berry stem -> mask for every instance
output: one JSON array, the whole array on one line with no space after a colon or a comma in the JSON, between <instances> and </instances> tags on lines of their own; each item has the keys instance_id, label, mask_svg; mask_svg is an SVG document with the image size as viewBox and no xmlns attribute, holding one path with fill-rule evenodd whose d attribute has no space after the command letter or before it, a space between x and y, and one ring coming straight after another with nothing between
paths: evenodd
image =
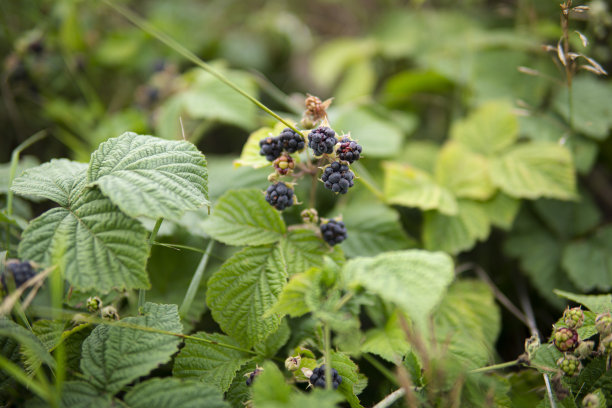
<instances>
[{"instance_id":1,"label":"berry stem","mask_svg":"<svg viewBox=\"0 0 612 408\"><path fill-rule=\"evenodd\" d=\"M155 238L160 228L163 221L163 217L160 217L157 221L150 235L148 240L149 254L150 259L150 255L151 249L155 241ZM139 292L138 304L139 314L142 307L144 307L146 295L146 289L140 289Z\"/></svg>"},{"instance_id":2,"label":"berry stem","mask_svg":"<svg viewBox=\"0 0 612 408\"><path fill-rule=\"evenodd\" d=\"M181 319L185 319L193 301L195 297L206 268L213 246L215 241L211 238L193 276L182 303L179 309L179 314Z\"/></svg>"},{"instance_id":3,"label":"berry stem","mask_svg":"<svg viewBox=\"0 0 612 408\"><path fill-rule=\"evenodd\" d=\"M104 0L102 1L112 8L140 29L152 36L195 64L246 98L262 110L297 133L302 134L295 126L282 118L262 103L235 84L222 74L213 68L171 37L158 29L142 18L128 9L116 4L111 0Z\"/></svg>"},{"instance_id":4,"label":"berry stem","mask_svg":"<svg viewBox=\"0 0 612 408\"><path fill-rule=\"evenodd\" d=\"M481 373L502 369L516 365L519 361L518 359L515 360L503 363L483 367L469 371L470 374Z\"/></svg>"},{"instance_id":5,"label":"berry stem","mask_svg":"<svg viewBox=\"0 0 612 408\"><path fill-rule=\"evenodd\" d=\"M331 353L330 349L331 335L329 325L328 323L324 323L323 329L324 333L324 345L325 363L326 361L325 368L325 388L328 390L332 389L332 375L331 371L332 367Z\"/></svg>"}]
</instances>

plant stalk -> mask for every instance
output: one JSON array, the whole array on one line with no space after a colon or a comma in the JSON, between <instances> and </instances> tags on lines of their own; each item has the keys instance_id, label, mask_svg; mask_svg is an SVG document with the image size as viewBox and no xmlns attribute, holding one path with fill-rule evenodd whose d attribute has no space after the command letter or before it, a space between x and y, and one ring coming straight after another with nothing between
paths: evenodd
<instances>
[{"instance_id":1,"label":"plant stalk","mask_svg":"<svg viewBox=\"0 0 612 408\"><path fill-rule=\"evenodd\" d=\"M182 319L185 319L193 301L195 297L206 268L215 240L211 238L193 276L182 303L179 309L179 314Z\"/></svg>"},{"instance_id":2,"label":"plant stalk","mask_svg":"<svg viewBox=\"0 0 612 408\"><path fill-rule=\"evenodd\" d=\"M332 380L331 376L332 376L331 372L332 368L331 363L332 363L331 356L331 334L330 329L328 323L324 323L323 329L324 333L324 341L325 367L325 388L329 390L332 389Z\"/></svg>"},{"instance_id":3,"label":"plant stalk","mask_svg":"<svg viewBox=\"0 0 612 408\"><path fill-rule=\"evenodd\" d=\"M160 217L157 221L149 237L148 242L149 251L150 251L155 241L155 238L160 228L163 221L163 217ZM139 289L139 293L138 304L139 313L144 306L146 299L146 289Z\"/></svg>"}]
</instances>

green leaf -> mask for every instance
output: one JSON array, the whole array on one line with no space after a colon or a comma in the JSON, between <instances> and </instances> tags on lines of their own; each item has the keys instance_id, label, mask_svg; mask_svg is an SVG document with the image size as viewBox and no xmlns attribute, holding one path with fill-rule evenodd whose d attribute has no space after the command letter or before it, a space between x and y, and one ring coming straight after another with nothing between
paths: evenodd
<instances>
[{"instance_id":1,"label":"green leaf","mask_svg":"<svg viewBox=\"0 0 612 408\"><path fill-rule=\"evenodd\" d=\"M99 186L103 193L125 213L132 217L144 216L156 219L161 217L173 219L179 218L185 211L198 209L208 203L208 194L206 161L204 157L194 145L185 141L170 141L150 136L144 136L129 132L101 144L92 155L87 175L88 184Z\"/></svg>"},{"instance_id":2,"label":"green leaf","mask_svg":"<svg viewBox=\"0 0 612 408\"><path fill-rule=\"evenodd\" d=\"M562 199L566 200L575 198L576 192L576 183L572 158L568 149L558 144L545 142L534 142L518 145L510 149L501 157L491 161L491 177L494 184L510 196L533 199L543 197Z\"/></svg>"},{"instance_id":3,"label":"green leaf","mask_svg":"<svg viewBox=\"0 0 612 408\"><path fill-rule=\"evenodd\" d=\"M350 205L343 212L343 220L349 232L347 239L342 244L342 248L348 257L367 256L374 256L385 251L406 249L414 245L414 241L409 238L403 230L399 221L399 214L394 210L388 207L378 203L372 203L360 205Z\"/></svg>"},{"instance_id":4,"label":"green leaf","mask_svg":"<svg viewBox=\"0 0 612 408\"><path fill-rule=\"evenodd\" d=\"M92 385L86 382L80 381L69 381L63 384L61 399L61 407L66 408L81 408L100 407L98 408L112 407L111 394L101 392Z\"/></svg>"},{"instance_id":5,"label":"green leaf","mask_svg":"<svg viewBox=\"0 0 612 408\"><path fill-rule=\"evenodd\" d=\"M158 366L170 360L171 355L175 353L180 342L180 338L172 335L140 330L136 327L150 328L175 333L182 333L182 327L176 305L160 305L147 302L144 307L142 316L124 318L119 322L130 327L122 327L118 325L99 325L83 343L82 352L81 368L89 383L100 389L114 394L138 377L145 375Z\"/></svg>"},{"instance_id":6,"label":"green leaf","mask_svg":"<svg viewBox=\"0 0 612 408\"><path fill-rule=\"evenodd\" d=\"M13 340L20 345L23 353L30 359L36 358L38 361L42 361L51 368L55 369L55 361L47 349L35 335L26 329L3 316L0 319L0 338L8 338Z\"/></svg>"},{"instance_id":7,"label":"green leaf","mask_svg":"<svg viewBox=\"0 0 612 408\"><path fill-rule=\"evenodd\" d=\"M322 267L324 263L324 255L338 255L338 249L334 248L334 253L330 254L330 249L318 235L313 231L309 229L294 229L288 233L286 237L281 239L278 245L277 255L285 261L282 262L286 265L288 275L291 276L297 273L301 273L313 267Z\"/></svg>"},{"instance_id":8,"label":"green leaf","mask_svg":"<svg viewBox=\"0 0 612 408\"><path fill-rule=\"evenodd\" d=\"M237 167L244 166L255 168L262 168L272 165L264 156L260 155L260 147L259 142L266 137L273 137L278 136L285 126L283 123L279 122L273 127L263 127L250 134L244 145L239 159L235 160L233 164Z\"/></svg>"},{"instance_id":9,"label":"green leaf","mask_svg":"<svg viewBox=\"0 0 612 408\"><path fill-rule=\"evenodd\" d=\"M260 357L272 359L279 350L286 344L289 339L291 334L291 330L287 322L287 319L283 319L277 331L269 335L264 342L255 345L254 348L255 352L257 352Z\"/></svg>"},{"instance_id":10,"label":"green leaf","mask_svg":"<svg viewBox=\"0 0 612 408\"><path fill-rule=\"evenodd\" d=\"M30 155L21 157L16 167L15 176L19 176L26 170L35 167L39 165L39 160L35 157ZM8 163L0 164L0 194L6 194L9 188L10 170L11 164L9 161Z\"/></svg>"},{"instance_id":11,"label":"green leaf","mask_svg":"<svg viewBox=\"0 0 612 408\"><path fill-rule=\"evenodd\" d=\"M521 203L520 201L501 192L498 192L494 197L487 201L482 203L482 207L485 211L492 225L505 230L509 230L512 226L515 218L519 211Z\"/></svg>"},{"instance_id":12,"label":"green leaf","mask_svg":"<svg viewBox=\"0 0 612 408\"><path fill-rule=\"evenodd\" d=\"M571 243L564 250L562 261L563 268L567 271L569 277L578 288L586 292L594 289L609 290L612 286L612 227L604 227L598 231L595 235L587 239Z\"/></svg>"},{"instance_id":13,"label":"green leaf","mask_svg":"<svg viewBox=\"0 0 612 408\"><path fill-rule=\"evenodd\" d=\"M588 308L590 310L595 313L601 313L612 312L612 294L600 295L586 295L576 294L560 290L556 290L553 292L557 295L581 304Z\"/></svg>"},{"instance_id":14,"label":"green leaf","mask_svg":"<svg viewBox=\"0 0 612 408\"><path fill-rule=\"evenodd\" d=\"M145 266L149 251L147 243L147 232L139 222L125 215L107 198L96 189L86 189L80 196L71 199L71 208L53 208L32 221L24 231L19 248L20 258L29 259L45 265L50 265L56 261L60 270L75 288L83 290L95 288L103 294L114 288L119 289L147 288L149 284Z\"/></svg>"},{"instance_id":15,"label":"green leaf","mask_svg":"<svg viewBox=\"0 0 612 408\"><path fill-rule=\"evenodd\" d=\"M262 247L248 247L237 253L225 262L218 271L213 274L208 283L207 302L212 312L213 317L223 330L245 347L250 347L262 341L270 334L277 330L280 324L280 317L275 315L264 317L265 313L273 306L286 282L287 277L286 266L278 256L273 245Z\"/></svg>"},{"instance_id":16,"label":"green leaf","mask_svg":"<svg viewBox=\"0 0 612 408\"><path fill-rule=\"evenodd\" d=\"M512 111L512 106L504 102L491 102L484 104L466 118L454 123L451 129L451 138L471 149L475 152L487 155L495 154L512 145L518 137L519 125L518 121Z\"/></svg>"},{"instance_id":17,"label":"green leaf","mask_svg":"<svg viewBox=\"0 0 612 408\"><path fill-rule=\"evenodd\" d=\"M442 299L446 289L454 277L453 263L449 256L440 252L433 253L421 250L409 250L405 251L387 252L372 258L356 258L347 262L343 270L346 277L346 282L351 286L362 286L384 299L397 305L408 314L418 327L424 328L429 315Z\"/></svg>"},{"instance_id":18,"label":"green leaf","mask_svg":"<svg viewBox=\"0 0 612 408\"><path fill-rule=\"evenodd\" d=\"M130 408L165 408L169 407L192 408L228 408L231 406L227 402L223 401L223 396L221 392L211 385L193 381L184 381L174 378L154 378L139 384L126 393L124 400Z\"/></svg>"},{"instance_id":19,"label":"green leaf","mask_svg":"<svg viewBox=\"0 0 612 408\"><path fill-rule=\"evenodd\" d=\"M283 375L276 365L271 362L265 362L263 365L263 371L258 375L253 383L253 402L255 407L262 408L278 408L291 406L291 399L292 389L285 381Z\"/></svg>"},{"instance_id":20,"label":"green leaf","mask_svg":"<svg viewBox=\"0 0 612 408\"><path fill-rule=\"evenodd\" d=\"M17 194L32 197L48 199L53 201L64 207L69 206L70 198L76 185L81 182L85 174L88 164L75 162L65 159L54 159L49 162L26 170L22 175L14 180L11 190Z\"/></svg>"},{"instance_id":21,"label":"green leaf","mask_svg":"<svg viewBox=\"0 0 612 408\"><path fill-rule=\"evenodd\" d=\"M317 268L311 268L305 272L293 275L280 294L277 302L265 315L270 315L277 313L283 315L287 314L293 317L298 317L315 310L320 306L320 299L322 292L319 285L321 281L321 270Z\"/></svg>"},{"instance_id":22,"label":"green leaf","mask_svg":"<svg viewBox=\"0 0 612 408\"><path fill-rule=\"evenodd\" d=\"M426 250L441 250L452 254L456 254L473 247L477 241L486 239L490 232L490 221L482 204L465 200L459 202L459 211L458 215L450 216L434 211L426 213L423 234L423 238Z\"/></svg>"},{"instance_id":23,"label":"green leaf","mask_svg":"<svg viewBox=\"0 0 612 408\"><path fill-rule=\"evenodd\" d=\"M402 356L406 355L410 349L410 345L406 339L406 334L399 324L398 315L395 311L390 317L384 327L369 330L366 334L365 340L360 349L363 352L375 354L394 364L402 360Z\"/></svg>"},{"instance_id":24,"label":"green leaf","mask_svg":"<svg viewBox=\"0 0 612 408\"><path fill-rule=\"evenodd\" d=\"M456 197L473 199L478 200L487 200L494 194L496 190L491 181L489 176L488 161L484 156L472 152L461 144L451 141L444 146L440 152L437 159L435 171L436 182L441 185L449 189Z\"/></svg>"},{"instance_id":25,"label":"green leaf","mask_svg":"<svg viewBox=\"0 0 612 408\"><path fill-rule=\"evenodd\" d=\"M370 55L375 51L376 43L367 39L343 38L338 38L319 47L311 60L311 67L313 74L313 78L322 86L327 89L331 88L341 75L345 69L361 61L370 59Z\"/></svg>"},{"instance_id":26,"label":"green leaf","mask_svg":"<svg viewBox=\"0 0 612 408\"><path fill-rule=\"evenodd\" d=\"M222 392L227 391L239 369L254 357L250 354L231 348L218 345L223 344L240 348L240 344L230 337L217 333L209 334L202 331L192 335L214 343L206 343L191 339L185 339L185 345L174 360L173 373L175 377L197 379L204 383L213 385Z\"/></svg>"},{"instance_id":27,"label":"green leaf","mask_svg":"<svg viewBox=\"0 0 612 408\"><path fill-rule=\"evenodd\" d=\"M541 199L534 202L534 207L540 217L545 221L547 225L561 237L567 239L576 236L584 234L595 228L601 222L601 214L593 200L586 192L580 195L580 201L576 202L565 202L557 200L545 199Z\"/></svg>"},{"instance_id":28,"label":"green leaf","mask_svg":"<svg viewBox=\"0 0 612 408\"><path fill-rule=\"evenodd\" d=\"M342 378L342 382L338 388L338 391L343 394L349 404L353 408L362 408L358 396L365 387L367 380L363 375L359 374L357 365L345 354L338 352L331 352L331 367L336 369Z\"/></svg>"},{"instance_id":29,"label":"green leaf","mask_svg":"<svg viewBox=\"0 0 612 408\"><path fill-rule=\"evenodd\" d=\"M458 213L458 208L456 200L449 190L436 184L432 179L431 176L423 171L411 166L393 162L383 162L384 174L384 196L389 204L395 204L410 207L415 207L425 210L436 209L445 214L452 215Z\"/></svg>"},{"instance_id":30,"label":"green leaf","mask_svg":"<svg viewBox=\"0 0 612 408\"><path fill-rule=\"evenodd\" d=\"M367 58L349 66L339 85L334 93L334 101L342 105L342 104L356 100L364 97L368 97L372 94L377 83L377 75L373 62Z\"/></svg>"},{"instance_id":31,"label":"green leaf","mask_svg":"<svg viewBox=\"0 0 612 408\"><path fill-rule=\"evenodd\" d=\"M203 224L204 230L215 239L229 245L261 245L279 241L286 230L285 224L279 212L266 202L263 192L256 189L241 189L228 191L218 201L211 215Z\"/></svg>"}]
</instances>

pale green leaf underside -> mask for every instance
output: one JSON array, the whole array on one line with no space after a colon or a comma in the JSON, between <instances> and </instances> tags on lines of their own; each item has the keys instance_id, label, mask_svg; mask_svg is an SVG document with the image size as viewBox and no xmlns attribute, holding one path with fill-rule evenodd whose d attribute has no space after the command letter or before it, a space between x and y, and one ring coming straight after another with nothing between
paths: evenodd
<instances>
[{"instance_id":1,"label":"pale green leaf underside","mask_svg":"<svg viewBox=\"0 0 612 408\"><path fill-rule=\"evenodd\" d=\"M230 190L219 199L210 216L203 225L206 232L217 240L230 245L261 245L275 242L281 239L286 229L285 224L279 212L266 202L263 193L256 189Z\"/></svg>"},{"instance_id":2,"label":"pale green leaf underside","mask_svg":"<svg viewBox=\"0 0 612 408\"><path fill-rule=\"evenodd\" d=\"M612 227L605 227L592 237L583 241L574 242L570 244L565 248L562 259L562 265L567 272L569 277L578 288L586 292L596 289L606 291L612 289Z\"/></svg>"},{"instance_id":3,"label":"pale green leaf underside","mask_svg":"<svg viewBox=\"0 0 612 408\"><path fill-rule=\"evenodd\" d=\"M82 350L81 369L90 383L100 389L113 394L137 378L146 374L159 365L168 361L177 350L180 341L178 337L172 335L149 332L130 327L122 327L114 325L99 325L83 343ZM176 305L161 305L146 302L142 316L125 318L119 322L127 325L145 327L176 333L182 333L182 328Z\"/></svg>"},{"instance_id":4,"label":"pale green leaf underside","mask_svg":"<svg viewBox=\"0 0 612 408\"><path fill-rule=\"evenodd\" d=\"M490 222L482 204L476 202L464 201L459 201L459 213L455 216L449 216L436 212L430 212L425 215L425 221L423 233L423 238L426 250L441 250L449 253L454 254L467 250L473 247L477 241L486 239L490 231Z\"/></svg>"},{"instance_id":5,"label":"pale green leaf underside","mask_svg":"<svg viewBox=\"0 0 612 408\"><path fill-rule=\"evenodd\" d=\"M70 196L76 184L82 180L88 164L71 161L66 159L54 159L49 162L26 170L23 174L15 179L12 185L11 190L17 194L27 196L48 199L53 201L64 207L69 206Z\"/></svg>"},{"instance_id":6,"label":"pale green leaf underside","mask_svg":"<svg viewBox=\"0 0 612 408\"><path fill-rule=\"evenodd\" d=\"M124 212L132 217L144 216L156 219L162 217L173 219L179 218L185 211L198 209L208 203L208 194L206 160L194 145L185 141L170 141L150 136L139 135L132 133L126 133L101 144L92 155L87 175L88 183L99 186L103 193Z\"/></svg>"},{"instance_id":7,"label":"pale green leaf underside","mask_svg":"<svg viewBox=\"0 0 612 408\"><path fill-rule=\"evenodd\" d=\"M214 344L206 343L191 339L187 339L183 348L175 359L173 369L173 373L176 377L197 379L204 383L212 385L217 388L222 392L227 391L240 367L251 360L252 356L246 353L233 349ZM236 347L241 345L230 337L217 333L210 334L202 332L194 334L194 336L211 341Z\"/></svg>"},{"instance_id":8,"label":"pale green leaf underside","mask_svg":"<svg viewBox=\"0 0 612 408\"><path fill-rule=\"evenodd\" d=\"M351 286L362 286L384 299L397 305L410 316L417 325L424 325L428 316L441 300L454 275L452 260L448 255L440 252L430 252L422 250L407 250L386 253L370 258L356 258L347 262L344 268L347 283Z\"/></svg>"},{"instance_id":9,"label":"pale green leaf underside","mask_svg":"<svg viewBox=\"0 0 612 408\"><path fill-rule=\"evenodd\" d=\"M229 404L223 401L223 397L222 393L211 385L193 381L184 381L174 378L155 378L136 385L126 394L124 400L130 408L165 408L169 407L192 408L230 408Z\"/></svg>"},{"instance_id":10,"label":"pale green leaf underside","mask_svg":"<svg viewBox=\"0 0 612 408\"><path fill-rule=\"evenodd\" d=\"M225 332L241 343L244 347L250 347L262 341L270 334L277 330L280 324L280 318L276 316L263 317L276 301L287 279L286 265L278 256L274 246L248 247L237 253L224 263L219 271L214 273L208 283L207 302L212 312L213 317Z\"/></svg>"},{"instance_id":11,"label":"pale green leaf underside","mask_svg":"<svg viewBox=\"0 0 612 408\"><path fill-rule=\"evenodd\" d=\"M516 146L507 151L504 155L491 161L491 178L494 184L509 195L518 198L526 198L533 199L543 197L562 199L573 199L576 195L576 183L572 158L569 150L559 144L544 142L533 142Z\"/></svg>"},{"instance_id":12,"label":"pale green leaf underside","mask_svg":"<svg viewBox=\"0 0 612 408\"><path fill-rule=\"evenodd\" d=\"M442 213L451 215L456 214L458 210L456 199L449 190L436 184L428 174L421 170L410 166L392 162L384 162L384 194L386 201L390 204L395 204L410 207L415 207L424 210L436 209Z\"/></svg>"},{"instance_id":13,"label":"pale green leaf underside","mask_svg":"<svg viewBox=\"0 0 612 408\"><path fill-rule=\"evenodd\" d=\"M20 257L48 265L56 262L67 279L75 288L83 290L97 288L102 294L114 288L119 289L147 288L150 284L144 267L149 251L147 244L147 233L140 223L124 214L96 189L87 189L71 203L70 209L60 207L51 209L32 221L25 230L19 248Z\"/></svg>"}]
</instances>

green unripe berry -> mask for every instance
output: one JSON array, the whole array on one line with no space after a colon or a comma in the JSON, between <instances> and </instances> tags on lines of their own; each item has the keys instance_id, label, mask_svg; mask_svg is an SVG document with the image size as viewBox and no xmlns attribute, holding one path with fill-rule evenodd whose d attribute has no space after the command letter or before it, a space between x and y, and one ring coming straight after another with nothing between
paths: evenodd
<instances>
[{"instance_id":1,"label":"green unripe berry","mask_svg":"<svg viewBox=\"0 0 612 408\"><path fill-rule=\"evenodd\" d=\"M604 337L612 333L612 315L609 313L603 313L596 316L595 322L595 326L599 334Z\"/></svg>"},{"instance_id":2,"label":"green unripe berry","mask_svg":"<svg viewBox=\"0 0 612 408\"><path fill-rule=\"evenodd\" d=\"M581 371L582 367L581 363L579 359L572 355L565 355L564 357L560 358L557 362L558 367L568 376L573 376L577 375Z\"/></svg>"},{"instance_id":3,"label":"green unripe berry","mask_svg":"<svg viewBox=\"0 0 612 408\"><path fill-rule=\"evenodd\" d=\"M571 329L577 329L583 326L584 318L584 314L580 307L575 308L568 308L564 311L563 318L564 323Z\"/></svg>"},{"instance_id":4,"label":"green unripe berry","mask_svg":"<svg viewBox=\"0 0 612 408\"><path fill-rule=\"evenodd\" d=\"M594 394L587 394L582 401L582 407L585 408L599 408L600 406L600 399L598 395Z\"/></svg>"},{"instance_id":5,"label":"green unripe berry","mask_svg":"<svg viewBox=\"0 0 612 408\"><path fill-rule=\"evenodd\" d=\"M86 306L89 312L95 312L99 310L102 306L102 300L97 296L92 296L94 297L89 297L86 302Z\"/></svg>"}]
</instances>

